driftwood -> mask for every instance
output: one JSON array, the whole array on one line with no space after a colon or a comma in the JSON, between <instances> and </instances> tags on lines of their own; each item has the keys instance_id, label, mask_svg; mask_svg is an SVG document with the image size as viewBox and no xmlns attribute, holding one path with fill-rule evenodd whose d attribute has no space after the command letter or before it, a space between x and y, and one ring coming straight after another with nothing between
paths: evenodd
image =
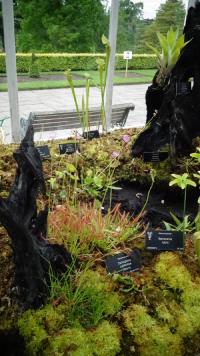
<instances>
[{"instance_id":1,"label":"driftwood","mask_svg":"<svg viewBox=\"0 0 200 356\"><path fill-rule=\"evenodd\" d=\"M34 146L33 137L33 128L29 126L26 135L21 144L14 154L14 157L18 165L15 180L7 199L0 198L0 221L7 231L11 239L16 269L16 286L18 287L20 300L24 308L41 306L47 294L47 286L49 278L49 269L50 265L55 272L61 272L66 270L66 266L72 261L71 255L66 250L63 246L56 244L49 244L47 238L47 223L48 207L38 213L36 200L39 193L45 194L46 190L41 161L38 151Z\"/></svg>"},{"instance_id":2,"label":"driftwood","mask_svg":"<svg viewBox=\"0 0 200 356\"><path fill-rule=\"evenodd\" d=\"M181 55L170 75L167 81L163 87L159 87L156 81L156 74L151 85L147 90L146 94L147 116L147 126L137 139L133 146L132 151L134 156L140 156L147 151L156 151L165 146L169 147L171 157L174 162L178 154L186 154L193 150L192 143L192 139L200 135L200 3L197 1L194 8L190 7L188 11L185 27L184 29L185 41L191 40L182 51Z\"/></svg>"}]
</instances>

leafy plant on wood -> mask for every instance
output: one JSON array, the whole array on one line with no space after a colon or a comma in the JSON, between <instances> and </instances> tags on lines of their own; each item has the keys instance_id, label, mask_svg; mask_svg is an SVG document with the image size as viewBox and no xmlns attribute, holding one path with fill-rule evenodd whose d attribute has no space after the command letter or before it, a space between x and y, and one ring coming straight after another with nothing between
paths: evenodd
<instances>
[{"instance_id":1,"label":"leafy plant on wood","mask_svg":"<svg viewBox=\"0 0 200 356\"><path fill-rule=\"evenodd\" d=\"M163 35L159 32L157 32L157 36L161 47L162 52L161 53L156 48L149 44L147 44L148 47L152 49L155 54L156 54L158 62L158 74L156 78L156 81L158 85L162 87L166 82L180 55L182 50L189 42L184 42L184 35L179 36L179 29L175 30L175 32L172 28L167 32L166 36Z\"/></svg>"}]
</instances>

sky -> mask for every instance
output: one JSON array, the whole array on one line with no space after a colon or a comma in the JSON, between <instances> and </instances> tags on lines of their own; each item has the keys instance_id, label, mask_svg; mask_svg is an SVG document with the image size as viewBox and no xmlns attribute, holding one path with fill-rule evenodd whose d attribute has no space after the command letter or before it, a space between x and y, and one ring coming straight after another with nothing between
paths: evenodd
<instances>
[{"instance_id":1,"label":"sky","mask_svg":"<svg viewBox=\"0 0 200 356\"><path fill-rule=\"evenodd\" d=\"M166 0L131 0L135 3L139 2L143 2L144 6L143 15L144 13L144 18L154 18L158 9L160 5L161 4L166 2ZM183 2L187 9L188 1L188 0L183 0ZM111 0L109 0L109 3L111 3Z\"/></svg>"},{"instance_id":2,"label":"sky","mask_svg":"<svg viewBox=\"0 0 200 356\"><path fill-rule=\"evenodd\" d=\"M166 0L141 0L142 3L143 1L144 7L143 11L144 17L145 18L154 18L158 9L160 5L161 4L166 2ZM183 2L187 9L188 0L183 0ZM140 2L139 0L131 0L135 3Z\"/></svg>"}]
</instances>

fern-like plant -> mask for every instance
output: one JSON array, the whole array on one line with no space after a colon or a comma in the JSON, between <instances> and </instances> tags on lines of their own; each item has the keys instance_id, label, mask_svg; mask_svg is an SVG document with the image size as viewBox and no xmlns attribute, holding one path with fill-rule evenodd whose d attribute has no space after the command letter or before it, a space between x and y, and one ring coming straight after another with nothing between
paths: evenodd
<instances>
[{"instance_id":1,"label":"fern-like plant","mask_svg":"<svg viewBox=\"0 0 200 356\"><path fill-rule=\"evenodd\" d=\"M174 31L171 27L170 29L165 36L159 32L157 32L157 35L162 52L160 53L156 48L151 45L147 43L146 45L156 54L158 62L158 67L159 71L156 80L157 84L162 87L165 83L176 63L181 53L181 50L191 41L184 42L184 35L179 36L179 32L178 29Z\"/></svg>"}]
</instances>

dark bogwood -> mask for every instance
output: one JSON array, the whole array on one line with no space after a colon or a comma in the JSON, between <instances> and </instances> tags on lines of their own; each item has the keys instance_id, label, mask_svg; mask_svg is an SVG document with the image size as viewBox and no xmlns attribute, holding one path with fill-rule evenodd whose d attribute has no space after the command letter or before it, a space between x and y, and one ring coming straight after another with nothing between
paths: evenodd
<instances>
[{"instance_id":1,"label":"dark bogwood","mask_svg":"<svg viewBox=\"0 0 200 356\"><path fill-rule=\"evenodd\" d=\"M19 148L15 151L14 156L18 166L16 172L16 176L9 195L7 199L0 198L0 221L7 231L11 238L16 268L16 282L19 292L19 296L24 308L41 306L47 294L47 286L49 278L49 265L55 271L59 272L65 270L67 265L71 262L71 256L64 247L56 244L49 244L47 237L47 223L48 207L38 213L37 208L37 198L39 193L45 195L46 191L41 159L38 150L35 148L33 140L33 127L29 126L25 137L21 143Z\"/></svg>"},{"instance_id":2,"label":"dark bogwood","mask_svg":"<svg viewBox=\"0 0 200 356\"><path fill-rule=\"evenodd\" d=\"M193 6L189 9L185 26L184 31L186 41L191 40L183 50L181 55L165 84L162 88L157 86L155 77L152 84L148 89L146 94L147 116L148 127L140 134L133 146L133 156L141 156L146 151L156 151L165 145L169 145L172 162L175 163L176 156L180 154L186 154L192 150L192 139L200 135L200 4L198 1L193 9ZM191 91L184 92L177 94L176 90L177 84L186 83L192 78L193 84Z\"/></svg>"}]
</instances>

